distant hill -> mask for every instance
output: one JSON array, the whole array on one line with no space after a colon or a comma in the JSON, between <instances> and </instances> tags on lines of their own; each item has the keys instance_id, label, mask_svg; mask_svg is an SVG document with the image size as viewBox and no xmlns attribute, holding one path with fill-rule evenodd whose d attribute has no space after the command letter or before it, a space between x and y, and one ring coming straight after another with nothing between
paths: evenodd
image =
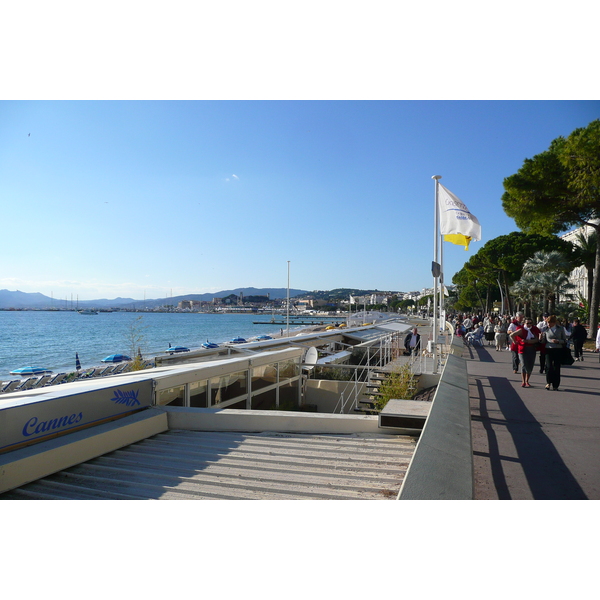
<instances>
[{"instance_id":1,"label":"distant hill","mask_svg":"<svg viewBox=\"0 0 600 600\"><path fill-rule=\"evenodd\" d=\"M287 297L287 288L251 288L237 288L233 290L226 290L214 293L198 294L190 294L174 297L155 299L137 300L130 298L103 299L73 302L73 307L86 308L152 308L164 305L176 305L183 300L211 301L215 298L222 298L233 294L238 295L242 293L246 296L264 296L268 294L271 299L281 299ZM0 290L0 309L34 309L57 308L71 308L71 300L51 298L40 293L29 293L18 291ZM290 289L290 298L307 293L305 290Z\"/></svg>"}]
</instances>

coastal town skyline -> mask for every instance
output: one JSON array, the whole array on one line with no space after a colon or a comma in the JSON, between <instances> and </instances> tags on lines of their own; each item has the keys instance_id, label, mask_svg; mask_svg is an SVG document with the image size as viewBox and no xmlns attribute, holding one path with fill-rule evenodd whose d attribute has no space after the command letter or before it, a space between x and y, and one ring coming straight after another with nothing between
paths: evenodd
<instances>
[{"instance_id":1,"label":"coastal town skyline","mask_svg":"<svg viewBox=\"0 0 600 600\"><path fill-rule=\"evenodd\" d=\"M600 116L600 102L590 101L235 101L151 102L1 101L0 124L4 142L0 154L0 195L4 200L4 219L22 226L5 228L2 245L6 260L0 278L0 288L41 293L59 298L75 293L81 300L122 297L143 298L214 292L232 287L286 287L289 267L291 287L309 290L343 288L420 290L432 286L434 175L442 175L441 183L462 200L482 225L482 241L472 243L467 253L461 246L443 244L446 282L486 241L518 229L501 209L502 179L518 171L524 160L547 149L551 141Z\"/></svg>"}]
</instances>

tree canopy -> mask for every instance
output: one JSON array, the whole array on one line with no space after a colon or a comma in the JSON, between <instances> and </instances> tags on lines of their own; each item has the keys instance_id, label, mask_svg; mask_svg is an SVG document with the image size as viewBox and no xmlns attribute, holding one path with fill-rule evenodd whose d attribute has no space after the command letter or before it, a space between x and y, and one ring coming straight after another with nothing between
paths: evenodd
<instances>
[{"instance_id":1,"label":"tree canopy","mask_svg":"<svg viewBox=\"0 0 600 600\"><path fill-rule=\"evenodd\" d=\"M567 138L559 137L551 142L549 149L525 161L517 173L505 178L502 202L505 211L523 232L547 235L559 233L573 227L588 225L600 234L600 120L595 120L586 127L574 130ZM600 303L600 246L597 246L596 252L589 321L591 330L595 331L598 321L598 311Z\"/></svg>"},{"instance_id":2,"label":"tree canopy","mask_svg":"<svg viewBox=\"0 0 600 600\"><path fill-rule=\"evenodd\" d=\"M521 278L524 263L539 251L549 252L558 251L569 261L573 255L573 244L552 235L528 234L521 232L512 233L489 240L465 264L453 277L452 282L459 287L459 300L456 306L464 308L478 304L485 313L490 311L490 302L500 298L500 288L504 297L509 299L509 287Z\"/></svg>"}]
</instances>

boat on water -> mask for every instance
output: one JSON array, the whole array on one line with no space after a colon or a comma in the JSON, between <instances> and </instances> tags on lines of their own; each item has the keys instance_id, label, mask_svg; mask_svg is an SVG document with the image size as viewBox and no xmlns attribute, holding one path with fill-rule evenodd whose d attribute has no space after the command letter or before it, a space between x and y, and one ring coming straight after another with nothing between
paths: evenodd
<instances>
[{"instance_id":1,"label":"boat on water","mask_svg":"<svg viewBox=\"0 0 600 600\"><path fill-rule=\"evenodd\" d=\"M98 315L98 311L97 311L93 309L83 309L78 311L78 313L82 315Z\"/></svg>"}]
</instances>

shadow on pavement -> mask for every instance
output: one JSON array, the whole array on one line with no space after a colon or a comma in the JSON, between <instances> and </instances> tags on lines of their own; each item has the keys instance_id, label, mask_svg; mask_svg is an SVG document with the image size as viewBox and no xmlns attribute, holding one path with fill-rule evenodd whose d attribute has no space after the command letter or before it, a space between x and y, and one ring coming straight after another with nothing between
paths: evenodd
<instances>
[{"instance_id":1,"label":"shadow on pavement","mask_svg":"<svg viewBox=\"0 0 600 600\"><path fill-rule=\"evenodd\" d=\"M512 499L504 470L504 463L511 461L520 463L522 469L534 499L587 499L586 495L567 467L553 444L531 412L527 408L509 381L504 377L495 377L491 376L486 379L491 387L494 400L494 411L497 406L505 419L493 419L489 415L485 390L482 381L477 381L480 417L473 417L482 423L488 439L489 457L493 481L499 499ZM494 425L504 426L510 435L517 453L517 458L502 456ZM484 360L480 354L480 360Z\"/></svg>"}]
</instances>

